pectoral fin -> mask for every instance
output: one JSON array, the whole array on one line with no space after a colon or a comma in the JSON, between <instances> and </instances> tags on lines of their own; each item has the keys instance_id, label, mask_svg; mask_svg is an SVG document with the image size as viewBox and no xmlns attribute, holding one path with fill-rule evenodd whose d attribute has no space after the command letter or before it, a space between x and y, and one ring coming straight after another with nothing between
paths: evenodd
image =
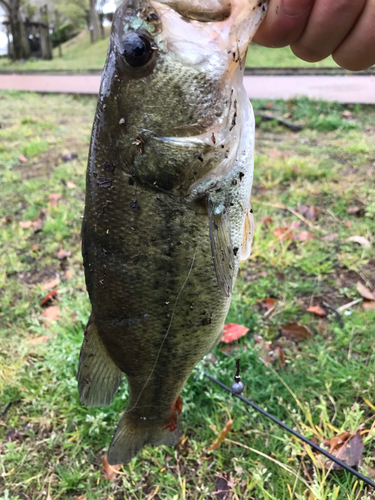
<instances>
[{"instance_id":1,"label":"pectoral fin","mask_svg":"<svg viewBox=\"0 0 375 500\"><path fill-rule=\"evenodd\" d=\"M250 256L253 237L254 235L254 222L253 211L250 203L248 211L245 217L243 233L241 252L240 260L242 261L246 260Z\"/></svg>"},{"instance_id":2,"label":"pectoral fin","mask_svg":"<svg viewBox=\"0 0 375 500\"><path fill-rule=\"evenodd\" d=\"M219 287L228 298L231 295L233 286L235 265L233 249L231 241L230 224L230 220L224 206L216 206L208 196L207 200L209 219L210 237L212 254L216 275Z\"/></svg>"}]
</instances>

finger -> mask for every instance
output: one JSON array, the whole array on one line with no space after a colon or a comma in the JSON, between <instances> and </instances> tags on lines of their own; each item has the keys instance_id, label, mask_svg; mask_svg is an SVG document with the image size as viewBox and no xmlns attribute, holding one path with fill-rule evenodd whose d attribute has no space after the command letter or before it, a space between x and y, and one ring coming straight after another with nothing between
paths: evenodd
<instances>
[{"instance_id":1,"label":"finger","mask_svg":"<svg viewBox=\"0 0 375 500\"><path fill-rule=\"evenodd\" d=\"M321 0L316 0L308 21L307 25L302 35L296 42L291 45L292 50L297 57L309 62L315 62L324 59L333 53L350 32L361 14L367 0L337 0L333 1Z\"/></svg>"},{"instance_id":2,"label":"finger","mask_svg":"<svg viewBox=\"0 0 375 500\"><path fill-rule=\"evenodd\" d=\"M254 38L254 42L260 45L271 47L281 47L288 46L299 38L305 27L308 20L312 8L314 4L314 0L270 0L267 15L260 27Z\"/></svg>"},{"instance_id":3,"label":"finger","mask_svg":"<svg viewBox=\"0 0 375 500\"><path fill-rule=\"evenodd\" d=\"M334 61L341 66L352 71L357 71L366 69L375 64L375 0L368 0L360 18L354 28L340 46L336 50L333 54Z\"/></svg>"}]
</instances>

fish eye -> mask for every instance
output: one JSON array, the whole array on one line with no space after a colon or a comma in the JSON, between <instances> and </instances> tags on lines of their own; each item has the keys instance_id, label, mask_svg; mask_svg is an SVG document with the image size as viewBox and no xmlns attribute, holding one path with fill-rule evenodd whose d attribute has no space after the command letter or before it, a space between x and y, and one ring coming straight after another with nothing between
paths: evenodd
<instances>
[{"instance_id":1,"label":"fish eye","mask_svg":"<svg viewBox=\"0 0 375 500\"><path fill-rule=\"evenodd\" d=\"M134 67L139 67L145 65L151 59L153 52L150 41L146 37L139 34L135 32L129 32L126 36L123 45L123 50L122 52L125 59L128 64Z\"/></svg>"}]
</instances>

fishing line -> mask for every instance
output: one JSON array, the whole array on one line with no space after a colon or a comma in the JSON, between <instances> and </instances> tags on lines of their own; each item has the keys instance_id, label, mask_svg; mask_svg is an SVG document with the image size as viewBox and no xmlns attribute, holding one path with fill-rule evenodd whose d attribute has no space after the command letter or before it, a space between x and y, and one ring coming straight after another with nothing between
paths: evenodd
<instances>
[{"instance_id":1,"label":"fishing line","mask_svg":"<svg viewBox=\"0 0 375 500\"><path fill-rule=\"evenodd\" d=\"M270 419L279 426L296 437L300 440L307 444L316 451L322 454L326 457L370 486L375 488L375 482L368 478L325 450L305 437L282 422L272 415L241 395L236 393L230 388L220 381L206 372L198 369L201 373L212 381L244 402L263 415ZM237 367L237 371L235 381L238 373L238 364Z\"/></svg>"},{"instance_id":2,"label":"fishing line","mask_svg":"<svg viewBox=\"0 0 375 500\"><path fill-rule=\"evenodd\" d=\"M192 261L189 271L185 280L177 296L172 312L170 321L168 327L161 344L157 354L156 359L149 375L135 403L132 408L126 409L125 413L131 412L136 407L139 400L140 400L141 396L149 382L153 374L157 364L162 349L164 345L170 331L176 307L183 290L185 287L190 276L195 260L197 249L195 249L194 255Z\"/></svg>"}]
</instances>

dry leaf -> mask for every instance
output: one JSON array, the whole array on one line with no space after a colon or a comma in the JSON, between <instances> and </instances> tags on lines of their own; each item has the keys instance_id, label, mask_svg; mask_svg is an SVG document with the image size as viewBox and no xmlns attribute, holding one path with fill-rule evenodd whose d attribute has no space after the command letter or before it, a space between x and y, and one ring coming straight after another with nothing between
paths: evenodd
<instances>
[{"instance_id":1,"label":"dry leaf","mask_svg":"<svg viewBox=\"0 0 375 500\"><path fill-rule=\"evenodd\" d=\"M303 231L295 235L295 239L299 241L308 241L314 239L315 239L315 235L312 233L308 231Z\"/></svg>"},{"instance_id":2,"label":"dry leaf","mask_svg":"<svg viewBox=\"0 0 375 500\"><path fill-rule=\"evenodd\" d=\"M60 198L61 200L61 195L56 193L51 193L53 194L50 194L48 198L49 198L50 205L51 209L56 208L58 205Z\"/></svg>"},{"instance_id":3,"label":"dry leaf","mask_svg":"<svg viewBox=\"0 0 375 500\"><path fill-rule=\"evenodd\" d=\"M58 289L53 289L55 290L52 290L41 300L40 305L42 306L44 305L55 297L58 291Z\"/></svg>"},{"instance_id":4,"label":"dry leaf","mask_svg":"<svg viewBox=\"0 0 375 500\"><path fill-rule=\"evenodd\" d=\"M280 241L290 241L294 240L294 235L291 229L292 228L284 227L279 227L274 230L273 233Z\"/></svg>"},{"instance_id":5,"label":"dry leaf","mask_svg":"<svg viewBox=\"0 0 375 500\"><path fill-rule=\"evenodd\" d=\"M68 269L65 273L64 277L66 278L64 279L70 279L72 278L74 274L72 270Z\"/></svg>"},{"instance_id":6,"label":"dry leaf","mask_svg":"<svg viewBox=\"0 0 375 500\"><path fill-rule=\"evenodd\" d=\"M21 163L25 163L29 161L28 160L24 155L20 155L18 158L18 159Z\"/></svg>"},{"instance_id":7,"label":"dry leaf","mask_svg":"<svg viewBox=\"0 0 375 500\"><path fill-rule=\"evenodd\" d=\"M328 449L331 454L351 467L361 465L364 446L360 428L356 433L344 432L339 435L334 437L329 440L324 440L321 444L324 448ZM319 454L317 456L317 466L321 468L337 470L343 470L340 466Z\"/></svg>"},{"instance_id":8,"label":"dry leaf","mask_svg":"<svg viewBox=\"0 0 375 500\"><path fill-rule=\"evenodd\" d=\"M366 299L373 301L375 301L375 294L368 288L364 285L362 283L358 282L357 285L357 289L361 296Z\"/></svg>"},{"instance_id":9,"label":"dry leaf","mask_svg":"<svg viewBox=\"0 0 375 500\"><path fill-rule=\"evenodd\" d=\"M47 343L49 339L49 336L45 335L43 335L41 336L32 338L31 340L30 338L30 343L34 345L36 344L40 344Z\"/></svg>"},{"instance_id":10,"label":"dry leaf","mask_svg":"<svg viewBox=\"0 0 375 500\"><path fill-rule=\"evenodd\" d=\"M33 223L33 221L19 221L19 225L21 228L28 229L32 227Z\"/></svg>"},{"instance_id":11,"label":"dry leaf","mask_svg":"<svg viewBox=\"0 0 375 500\"><path fill-rule=\"evenodd\" d=\"M110 465L108 461L108 456L106 453L103 460L103 472L104 478L110 481L114 479L117 475L117 471L120 471L121 465L122 464L116 465Z\"/></svg>"},{"instance_id":12,"label":"dry leaf","mask_svg":"<svg viewBox=\"0 0 375 500\"><path fill-rule=\"evenodd\" d=\"M31 247L30 251L33 252L39 251L41 250L39 246L36 244L35 244Z\"/></svg>"},{"instance_id":13,"label":"dry leaf","mask_svg":"<svg viewBox=\"0 0 375 500\"><path fill-rule=\"evenodd\" d=\"M364 213L364 208L359 206L348 207L348 213L351 215L360 215L363 211Z\"/></svg>"},{"instance_id":14,"label":"dry leaf","mask_svg":"<svg viewBox=\"0 0 375 500\"><path fill-rule=\"evenodd\" d=\"M299 205L295 207L295 210L301 214L301 215L305 216L305 215L309 209L309 206L305 205Z\"/></svg>"},{"instance_id":15,"label":"dry leaf","mask_svg":"<svg viewBox=\"0 0 375 500\"><path fill-rule=\"evenodd\" d=\"M44 290L49 290L54 288L60 283L60 279L57 277L49 281L41 284L41 286L43 289Z\"/></svg>"},{"instance_id":16,"label":"dry leaf","mask_svg":"<svg viewBox=\"0 0 375 500\"><path fill-rule=\"evenodd\" d=\"M280 327L282 336L295 341L305 340L311 337L312 335L311 331L304 326L297 323L291 323Z\"/></svg>"},{"instance_id":17,"label":"dry leaf","mask_svg":"<svg viewBox=\"0 0 375 500\"><path fill-rule=\"evenodd\" d=\"M255 334L254 337L255 342L254 346L258 351L258 356L261 361L267 366L272 360L270 353L271 349L271 343L266 341L259 335Z\"/></svg>"},{"instance_id":18,"label":"dry leaf","mask_svg":"<svg viewBox=\"0 0 375 500\"><path fill-rule=\"evenodd\" d=\"M319 212L316 206L310 206L305 214L305 218L308 220L313 220L318 219L319 213Z\"/></svg>"},{"instance_id":19,"label":"dry leaf","mask_svg":"<svg viewBox=\"0 0 375 500\"><path fill-rule=\"evenodd\" d=\"M207 451L211 451L217 448L220 444L224 440L226 436L230 431L232 427L232 424L233 422L231 418L227 423L223 429L220 433L218 437L214 442L207 450Z\"/></svg>"},{"instance_id":20,"label":"dry leaf","mask_svg":"<svg viewBox=\"0 0 375 500\"><path fill-rule=\"evenodd\" d=\"M296 231L300 229L302 222L300 220L296 221L298 220L293 220L291 224L290 225L290 229L292 230L296 230Z\"/></svg>"},{"instance_id":21,"label":"dry leaf","mask_svg":"<svg viewBox=\"0 0 375 500\"><path fill-rule=\"evenodd\" d=\"M263 309L264 308L265 310L269 310L273 308L276 302L276 299L272 298L267 298L265 299L259 300L260 303Z\"/></svg>"},{"instance_id":22,"label":"dry leaf","mask_svg":"<svg viewBox=\"0 0 375 500\"><path fill-rule=\"evenodd\" d=\"M364 301L363 304L363 309L366 310L375 310L375 302L371 301Z\"/></svg>"},{"instance_id":23,"label":"dry leaf","mask_svg":"<svg viewBox=\"0 0 375 500\"><path fill-rule=\"evenodd\" d=\"M352 117L352 113L348 110L345 110L343 111L341 116L344 118L350 118Z\"/></svg>"},{"instance_id":24,"label":"dry leaf","mask_svg":"<svg viewBox=\"0 0 375 500\"><path fill-rule=\"evenodd\" d=\"M66 184L68 188L73 189L77 187L73 182L68 180L67 182L66 180Z\"/></svg>"},{"instance_id":25,"label":"dry leaf","mask_svg":"<svg viewBox=\"0 0 375 500\"><path fill-rule=\"evenodd\" d=\"M353 224L349 221L345 221L344 224L346 227L350 228L352 225Z\"/></svg>"},{"instance_id":26,"label":"dry leaf","mask_svg":"<svg viewBox=\"0 0 375 500\"><path fill-rule=\"evenodd\" d=\"M274 363L278 361L280 362L282 366L285 366L286 362L285 361L285 354L281 346L275 346L273 350L270 351L271 361Z\"/></svg>"},{"instance_id":27,"label":"dry leaf","mask_svg":"<svg viewBox=\"0 0 375 500\"><path fill-rule=\"evenodd\" d=\"M308 308L307 307L307 311L315 314L321 317L323 317L327 316L327 312L322 308L319 306L312 306Z\"/></svg>"},{"instance_id":28,"label":"dry leaf","mask_svg":"<svg viewBox=\"0 0 375 500\"><path fill-rule=\"evenodd\" d=\"M371 247L371 243L370 242L367 238L357 235L356 235L349 238L348 237L348 241L352 241L357 243L361 245L366 248L370 248Z\"/></svg>"},{"instance_id":29,"label":"dry leaf","mask_svg":"<svg viewBox=\"0 0 375 500\"><path fill-rule=\"evenodd\" d=\"M338 233L334 232L332 233L331 233L327 235L320 240L324 241L332 241L336 239L338 235Z\"/></svg>"},{"instance_id":30,"label":"dry leaf","mask_svg":"<svg viewBox=\"0 0 375 500\"><path fill-rule=\"evenodd\" d=\"M242 325L232 323L225 325L221 339L222 342L229 343L234 341L245 335L249 330L248 328Z\"/></svg>"},{"instance_id":31,"label":"dry leaf","mask_svg":"<svg viewBox=\"0 0 375 500\"><path fill-rule=\"evenodd\" d=\"M61 248L58 252L57 257L60 260L62 260L71 256L71 252L70 251L66 251L62 249Z\"/></svg>"},{"instance_id":32,"label":"dry leaf","mask_svg":"<svg viewBox=\"0 0 375 500\"><path fill-rule=\"evenodd\" d=\"M273 222L273 220L270 216L266 216L262 218L261 219L261 223L265 224L269 224Z\"/></svg>"},{"instance_id":33,"label":"dry leaf","mask_svg":"<svg viewBox=\"0 0 375 500\"><path fill-rule=\"evenodd\" d=\"M60 317L60 308L57 306L50 306L45 309L42 315L42 320L46 327L47 326L51 323L50 322L58 320Z\"/></svg>"}]
</instances>

